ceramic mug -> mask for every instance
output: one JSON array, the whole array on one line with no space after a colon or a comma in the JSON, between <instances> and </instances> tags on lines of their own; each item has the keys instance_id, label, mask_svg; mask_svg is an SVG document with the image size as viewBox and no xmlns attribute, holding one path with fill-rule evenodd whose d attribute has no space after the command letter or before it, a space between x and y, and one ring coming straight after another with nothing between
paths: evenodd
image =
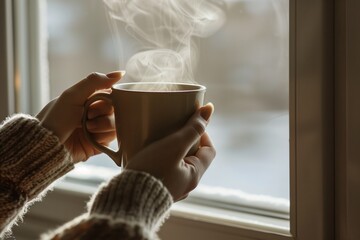
<instances>
[{"instance_id":1,"label":"ceramic mug","mask_svg":"<svg viewBox=\"0 0 360 240\"><path fill-rule=\"evenodd\" d=\"M112 88L111 93L96 93L89 98L85 104L82 123L85 135L89 142L98 150L106 154L119 166L123 166L142 149L151 143L164 137L172 133L181 128L197 109L202 106L206 89L203 85L179 83L149 83L136 82L116 84ZM115 120L115 126L117 134L118 150L115 151L109 147L102 145L94 140L86 127L87 114L90 104L100 100L106 101L113 105ZM195 153L200 143L196 143L188 154Z\"/></svg>"}]
</instances>

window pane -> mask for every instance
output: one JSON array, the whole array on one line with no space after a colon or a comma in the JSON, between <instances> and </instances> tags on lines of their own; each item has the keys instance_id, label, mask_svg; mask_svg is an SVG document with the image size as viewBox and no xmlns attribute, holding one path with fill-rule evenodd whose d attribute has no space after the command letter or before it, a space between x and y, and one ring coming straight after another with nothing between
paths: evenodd
<instances>
[{"instance_id":1,"label":"window pane","mask_svg":"<svg viewBox=\"0 0 360 240\"><path fill-rule=\"evenodd\" d=\"M217 157L203 179L199 187L193 196L205 196L230 203L269 208L279 207L279 211L288 211L289 201L289 6L288 0L224 0L227 6L225 23L218 31L206 38L196 38L195 42L199 50L199 60L197 66L195 80L207 87L206 100L215 103L215 112L208 129L217 150ZM93 71L106 72L124 68L127 61L141 47L120 23L114 28L120 33L120 42L116 39L103 2L95 0L48 0L48 13L50 88L52 97L59 95L63 90ZM112 162L106 155L100 155L88 161L87 166L115 167ZM86 170L79 168L78 172L89 171L91 167Z\"/></svg>"}]
</instances>

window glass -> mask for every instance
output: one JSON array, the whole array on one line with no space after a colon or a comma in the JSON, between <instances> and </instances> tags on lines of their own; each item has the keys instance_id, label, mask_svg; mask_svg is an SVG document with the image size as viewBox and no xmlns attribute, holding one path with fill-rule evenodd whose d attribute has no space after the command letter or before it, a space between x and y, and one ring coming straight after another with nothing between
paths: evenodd
<instances>
[{"instance_id":1,"label":"window glass","mask_svg":"<svg viewBox=\"0 0 360 240\"><path fill-rule=\"evenodd\" d=\"M215 106L215 111L207 130L212 138L217 150L217 156L210 168L204 176L200 185L192 195L196 197L207 196L208 199L220 200L229 204L275 209L281 212L288 212L289 204L289 4L288 0L225 0L223 6L226 18L223 26L207 38L194 38L199 54L198 62L196 67L195 80L207 87L206 101L211 101ZM96 0L47 0L49 77L51 97L56 97L65 89L91 72L96 71L104 73L118 69L123 69L126 63L139 48L138 43L122 24L114 24L109 17L104 2ZM112 161L102 153L76 169L69 178L87 178L90 182L107 177L117 171Z\"/></svg>"}]
</instances>

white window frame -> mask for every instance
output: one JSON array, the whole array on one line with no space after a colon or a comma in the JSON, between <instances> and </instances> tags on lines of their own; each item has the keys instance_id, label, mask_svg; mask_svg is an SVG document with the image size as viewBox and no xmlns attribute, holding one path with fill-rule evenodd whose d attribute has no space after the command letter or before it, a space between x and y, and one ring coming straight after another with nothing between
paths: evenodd
<instances>
[{"instance_id":1,"label":"white window frame","mask_svg":"<svg viewBox=\"0 0 360 240\"><path fill-rule=\"evenodd\" d=\"M173 215L162 228L161 233L163 239L220 239L305 240L360 239L360 230L357 219L360 212L359 175L360 167L358 161L360 157L359 148L356 144L360 142L360 133L359 129L360 117L358 106L360 99L360 85L357 61L360 57L360 34L355 27L360 20L360 2L345 0L314 0L310 1L300 0L290 0L290 210L290 232L287 233L275 228L267 228L255 221L247 225L236 220L224 223L224 219L193 213L185 213L180 208L173 210ZM84 202L88 200L90 189L79 189L63 186L50 193L42 203L35 205L24 220L30 222L17 230L27 237L36 229L44 231L83 212ZM0 77L6 81L0 80L1 118L13 112L15 100L12 93L14 88L13 65L14 50L12 46L12 22L8 12L11 0L0 1L0 30L4 35L0 41L0 49L7 54L0 55ZM36 82L31 74L30 82ZM49 214L57 209L56 214ZM57 204L60 200L64 204Z\"/></svg>"}]
</instances>

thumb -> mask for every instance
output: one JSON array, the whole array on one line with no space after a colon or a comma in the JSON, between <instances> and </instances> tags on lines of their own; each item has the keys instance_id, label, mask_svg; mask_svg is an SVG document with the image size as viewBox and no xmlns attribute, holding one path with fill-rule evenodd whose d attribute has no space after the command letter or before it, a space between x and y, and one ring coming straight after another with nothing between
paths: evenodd
<instances>
[{"instance_id":1,"label":"thumb","mask_svg":"<svg viewBox=\"0 0 360 240\"><path fill-rule=\"evenodd\" d=\"M195 143L202 136L206 129L206 127L211 116L214 110L214 107L212 103L209 103L198 109L185 125L179 132L181 133L180 136L182 140L185 152L187 153Z\"/></svg>"},{"instance_id":2,"label":"thumb","mask_svg":"<svg viewBox=\"0 0 360 240\"><path fill-rule=\"evenodd\" d=\"M73 103L78 104L83 104L87 99L91 95L96 91L109 88L118 81L125 75L126 71L115 71L107 74L97 73L96 72L92 73L82 80L70 88L66 90L66 94L70 94Z\"/></svg>"}]
</instances>

